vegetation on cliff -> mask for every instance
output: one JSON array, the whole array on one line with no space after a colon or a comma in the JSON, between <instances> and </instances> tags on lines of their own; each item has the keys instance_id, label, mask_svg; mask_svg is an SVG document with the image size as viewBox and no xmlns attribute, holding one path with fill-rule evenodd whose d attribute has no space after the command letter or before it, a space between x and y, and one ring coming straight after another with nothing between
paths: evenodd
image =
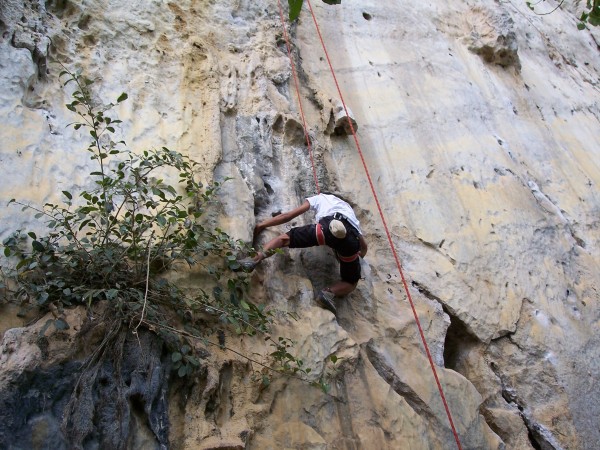
<instances>
[{"instance_id":1,"label":"vegetation on cliff","mask_svg":"<svg viewBox=\"0 0 600 450\"><path fill-rule=\"evenodd\" d=\"M47 320L42 335L51 327L61 330L69 328L63 313L65 308L80 305L90 308L100 301L109 305L105 318L114 337L127 328L135 334L140 327L155 333L166 343L171 355L172 367L181 378L191 374L201 367L199 347L218 346L226 349L225 334L217 329L227 326L238 334L263 335L273 350L268 354L252 358L233 349L228 349L258 365L257 379L267 385L273 372L295 376L327 389L324 379L309 381L311 369L291 353L294 343L288 338L269 335L275 313L264 305L251 303L246 294L249 279L238 263L240 255L255 254L247 243L234 239L216 225L217 205L216 195L222 182L214 182L205 186L198 178L198 163L188 157L164 147L136 153L127 148L125 142L113 140L119 120L110 116L111 109L128 98L124 92L115 102L104 106L94 98L90 88L94 82L79 73L63 70L65 88L74 86L71 102L65 106L79 117L71 126L88 132L91 139L87 149L95 168L89 175L92 187L77 193L62 190L63 204L46 203L42 208L12 199L10 203L21 205L24 210L34 211L36 219L45 221L49 233L42 236L30 231L17 230L3 242L6 262L2 268L2 284L6 297L18 302L24 310L35 308L43 313L52 312L53 318ZM184 266L191 268L207 279L206 289L186 291L168 279L168 273ZM102 346L110 346L112 341L104 339Z\"/></svg>"}]
</instances>

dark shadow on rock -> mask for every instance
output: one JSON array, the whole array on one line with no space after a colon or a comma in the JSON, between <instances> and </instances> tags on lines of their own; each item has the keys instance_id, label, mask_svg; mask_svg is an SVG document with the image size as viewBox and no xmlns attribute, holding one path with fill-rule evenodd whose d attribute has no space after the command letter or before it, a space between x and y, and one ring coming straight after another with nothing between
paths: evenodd
<instances>
[{"instance_id":1,"label":"dark shadow on rock","mask_svg":"<svg viewBox=\"0 0 600 450\"><path fill-rule=\"evenodd\" d=\"M162 340L152 333L140 330L137 336L122 330L104 350L105 357L82 372L83 361L65 362L31 372L24 372L8 383L0 393L0 448L13 450L22 449L58 450L67 449L165 449L169 447L168 386L171 369L171 362Z\"/></svg>"}]
</instances>

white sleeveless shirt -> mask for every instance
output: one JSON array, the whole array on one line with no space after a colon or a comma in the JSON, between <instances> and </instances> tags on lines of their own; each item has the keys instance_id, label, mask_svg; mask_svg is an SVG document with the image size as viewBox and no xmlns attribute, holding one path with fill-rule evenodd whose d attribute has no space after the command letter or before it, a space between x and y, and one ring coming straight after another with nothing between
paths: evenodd
<instances>
[{"instance_id":1,"label":"white sleeveless shirt","mask_svg":"<svg viewBox=\"0 0 600 450\"><path fill-rule=\"evenodd\" d=\"M331 216L336 213L342 214L362 235L362 232L359 222L351 206L346 202L331 194L319 194L305 199L309 202L311 210L315 211L316 219L317 223L323 217Z\"/></svg>"}]
</instances>

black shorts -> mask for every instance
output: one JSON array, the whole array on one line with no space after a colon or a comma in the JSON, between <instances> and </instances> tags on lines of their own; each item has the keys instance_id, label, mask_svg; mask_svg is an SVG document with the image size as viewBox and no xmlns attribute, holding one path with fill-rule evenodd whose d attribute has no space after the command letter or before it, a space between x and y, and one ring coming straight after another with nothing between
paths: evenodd
<instances>
[{"instance_id":1,"label":"black shorts","mask_svg":"<svg viewBox=\"0 0 600 450\"><path fill-rule=\"evenodd\" d=\"M336 239L329 231L329 222L334 218L330 217L325 217L320 220L320 224L325 238L325 244L336 251L336 256L352 256L357 254L360 248L359 235L358 231L352 226L345 221L347 232L345 239ZM290 248L306 248L320 245L317 236L317 224L307 225L293 228L287 233L290 238ZM352 284L357 283L361 276L361 268L359 258L351 262L346 262L338 259L340 266L340 275L342 280Z\"/></svg>"}]
</instances>

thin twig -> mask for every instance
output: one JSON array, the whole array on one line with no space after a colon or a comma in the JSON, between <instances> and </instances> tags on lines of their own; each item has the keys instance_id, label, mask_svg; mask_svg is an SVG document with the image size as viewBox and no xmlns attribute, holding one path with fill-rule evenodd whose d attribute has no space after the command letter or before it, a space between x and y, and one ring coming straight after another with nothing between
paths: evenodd
<instances>
[{"instance_id":1,"label":"thin twig","mask_svg":"<svg viewBox=\"0 0 600 450\"><path fill-rule=\"evenodd\" d=\"M231 352L247 360L275 373L286 375L304 382L310 382L306 379L294 374L275 369L241 353L231 348L224 346L188 332L157 323L146 320L142 322L150 326L163 328L164 329L190 338L199 339L208 344Z\"/></svg>"},{"instance_id":2,"label":"thin twig","mask_svg":"<svg viewBox=\"0 0 600 450\"><path fill-rule=\"evenodd\" d=\"M144 301L142 310L140 320L138 324L134 330L136 334L139 327L143 321L146 308L149 288L150 268L150 260L151 248L150 246L154 232L150 235L147 253L148 254L147 259L146 284L145 288Z\"/></svg>"},{"instance_id":3,"label":"thin twig","mask_svg":"<svg viewBox=\"0 0 600 450\"><path fill-rule=\"evenodd\" d=\"M534 11L533 11L535 14L540 16L547 15L551 14L561 7L564 2L564 0L560 0L562 1L552 10L548 12L544 13L538 13Z\"/></svg>"}]
</instances>

